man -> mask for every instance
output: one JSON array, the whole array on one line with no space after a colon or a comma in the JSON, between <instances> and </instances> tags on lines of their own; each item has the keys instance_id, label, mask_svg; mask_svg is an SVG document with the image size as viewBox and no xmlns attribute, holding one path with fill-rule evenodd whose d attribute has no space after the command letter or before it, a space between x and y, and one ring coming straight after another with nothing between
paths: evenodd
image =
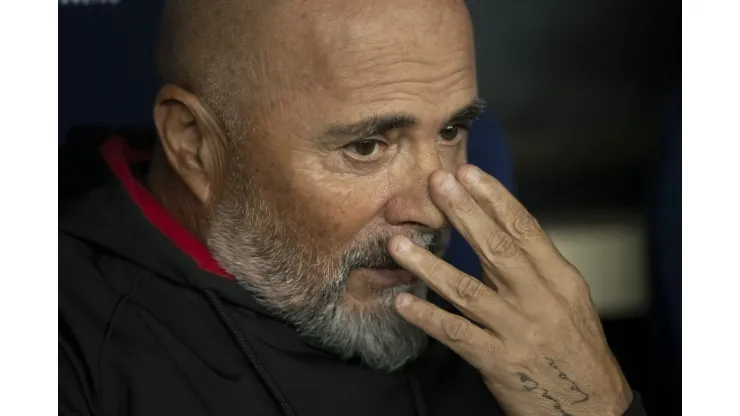
<instances>
[{"instance_id":1,"label":"man","mask_svg":"<svg viewBox=\"0 0 740 416\"><path fill-rule=\"evenodd\" d=\"M60 290L59 409L63 415L163 414L192 415L280 414L337 415L641 415L642 410L610 352L582 276L562 258L528 212L491 177L466 164L466 131L484 106L477 93L470 20L460 0L251 0L174 0L166 4L158 56L163 85L156 97L153 114L156 135L115 135L97 145L88 133L63 150L60 211ZM462 233L480 255L484 284L439 259L452 225ZM431 303L433 291L446 300Z\"/></svg>"}]
</instances>

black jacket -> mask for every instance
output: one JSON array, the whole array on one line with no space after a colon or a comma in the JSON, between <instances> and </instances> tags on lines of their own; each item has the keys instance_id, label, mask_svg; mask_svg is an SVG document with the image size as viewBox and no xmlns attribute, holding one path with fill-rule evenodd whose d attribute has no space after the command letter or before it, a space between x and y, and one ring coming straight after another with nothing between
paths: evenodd
<instances>
[{"instance_id":1,"label":"black jacket","mask_svg":"<svg viewBox=\"0 0 740 416\"><path fill-rule=\"evenodd\" d=\"M72 134L60 152L59 249L59 410L61 415L385 415L504 415L474 369L441 344L432 341L424 356L405 368L389 374L369 369L354 361L344 361L302 340L292 328L270 316L250 295L223 272L201 244L166 214L141 183L151 139L129 135L108 139L105 131L85 129ZM627 415L643 415L638 398Z\"/></svg>"}]
</instances>

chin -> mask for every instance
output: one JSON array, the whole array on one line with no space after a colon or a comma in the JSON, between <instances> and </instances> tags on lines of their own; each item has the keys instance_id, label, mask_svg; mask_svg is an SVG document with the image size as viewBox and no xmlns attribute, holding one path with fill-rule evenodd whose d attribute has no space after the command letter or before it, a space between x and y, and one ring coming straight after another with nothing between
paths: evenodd
<instances>
[{"instance_id":1,"label":"chin","mask_svg":"<svg viewBox=\"0 0 740 416\"><path fill-rule=\"evenodd\" d=\"M402 292L411 293L422 298L426 297L427 287L423 282L417 281L412 283L392 286L372 296L366 296L359 300L350 294L346 294L341 307L335 313L333 318L335 325L328 325L334 329L320 338L326 347L344 358L358 357L367 367L386 372L392 372L417 358L426 347L428 338L422 330L406 321L394 308L395 295Z\"/></svg>"},{"instance_id":2,"label":"chin","mask_svg":"<svg viewBox=\"0 0 740 416\"><path fill-rule=\"evenodd\" d=\"M352 284L344 294L344 304L347 312L358 312L364 315L368 313L392 314L396 314L394 305L396 296L401 293L409 293L425 300L428 290L428 286L422 281L416 280L412 282L380 287L363 285L359 287L355 286L352 291Z\"/></svg>"}]
</instances>

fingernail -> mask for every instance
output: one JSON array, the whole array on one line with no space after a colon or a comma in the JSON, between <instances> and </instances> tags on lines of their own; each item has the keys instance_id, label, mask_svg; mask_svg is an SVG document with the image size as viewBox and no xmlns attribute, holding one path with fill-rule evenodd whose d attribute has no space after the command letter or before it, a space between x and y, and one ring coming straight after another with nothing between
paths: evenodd
<instances>
[{"instance_id":1,"label":"fingernail","mask_svg":"<svg viewBox=\"0 0 740 416\"><path fill-rule=\"evenodd\" d=\"M410 295L405 293L402 293L397 295L395 301L397 308L402 308L407 306L411 301L411 297Z\"/></svg>"},{"instance_id":2,"label":"fingernail","mask_svg":"<svg viewBox=\"0 0 740 416\"><path fill-rule=\"evenodd\" d=\"M451 195L459 195L460 193L459 185L455 179L453 175L448 173L441 186L443 191Z\"/></svg>"},{"instance_id":3,"label":"fingernail","mask_svg":"<svg viewBox=\"0 0 740 416\"><path fill-rule=\"evenodd\" d=\"M411 243L409 239L403 236L398 239L400 240L397 245L396 250L399 252L404 252L408 251L411 247Z\"/></svg>"},{"instance_id":4,"label":"fingernail","mask_svg":"<svg viewBox=\"0 0 740 416\"><path fill-rule=\"evenodd\" d=\"M465 180L469 183L475 183L480 180L481 174L481 170L474 166L471 166L467 171L465 176Z\"/></svg>"}]
</instances>

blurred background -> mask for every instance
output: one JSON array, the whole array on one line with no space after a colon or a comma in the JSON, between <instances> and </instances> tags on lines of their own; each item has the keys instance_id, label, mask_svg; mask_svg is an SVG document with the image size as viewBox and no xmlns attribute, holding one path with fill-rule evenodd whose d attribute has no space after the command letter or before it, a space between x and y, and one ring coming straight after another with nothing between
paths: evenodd
<instances>
[{"instance_id":1,"label":"blurred background","mask_svg":"<svg viewBox=\"0 0 740 416\"><path fill-rule=\"evenodd\" d=\"M601 315L609 342L634 388L642 392L650 414L680 414L680 303L681 289L680 156L681 2L658 1L586 0L535 1L531 0L469 1L476 32L480 87L498 118L510 147L518 196L543 225L565 256L581 270L591 287L593 297Z\"/></svg>"},{"instance_id":2,"label":"blurred background","mask_svg":"<svg viewBox=\"0 0 740 416\"><path fill-rule=\"evenodd\" d=\"M475 28L480 90L491 106L483 135L499 139L496 146L477 148L475 163L488 164L500 176L543 225L565 256L581 270L591 287L609 342L633 387L640 391L651 415L680 414L681 242L681 2L601 0L470 0L469 4ZM70 127L83 124L140 125L149 123L152 100L158 86L154 71L154 50L161 0L59 1L59 143Z\"/></svg>"}]
</instances>

